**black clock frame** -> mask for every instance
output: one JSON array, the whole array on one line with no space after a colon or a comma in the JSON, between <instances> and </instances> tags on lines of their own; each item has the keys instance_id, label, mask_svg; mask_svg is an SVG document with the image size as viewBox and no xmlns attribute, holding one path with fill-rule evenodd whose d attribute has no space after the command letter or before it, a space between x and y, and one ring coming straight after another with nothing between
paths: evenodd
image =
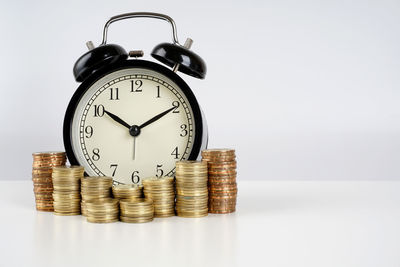
<instances>
[{"instance_id":1,"label":"black clock frame","mask_svg":"<svg viewBox=\"0 0 400 267\"><path fill-rule=\"evenodd\" d=\"M203 138L203 123L201 111L193 92L183 79L169 69L163 66L153 62L142 60L133 59L122 60L113 64L109 64L100 70L95 72L85 79L75 92L69 103L65 114L63 126L63 137L64 145L68 159L71 165L78 165L80 164L75 156L72 146L71 133L72 121L78 104L82 97L94 83L106 75L119 70L130 68L142 68L152 70L161 73L178 85L186 97L192 109L195 127L195 135L192 150L187 160L196 160L200 152Z\"/></svg>"}]
</instances>

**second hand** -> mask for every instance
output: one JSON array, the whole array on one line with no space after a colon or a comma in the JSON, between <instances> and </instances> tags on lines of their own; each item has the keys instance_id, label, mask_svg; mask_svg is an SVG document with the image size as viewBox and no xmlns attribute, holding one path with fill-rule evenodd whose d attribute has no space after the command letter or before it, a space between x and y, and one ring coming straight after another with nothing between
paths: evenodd
<instances>
[{"instance_id":1,"label":"second hand","mask_svg":"<svg viewBox=\"0 0 400 267\"><path fill-rule=\"evenodd\" d=\"M133 137L133 160L135 160L135 153L136 143L135 145L136 141L136 137Z\"/></svg>"}]
</instances>

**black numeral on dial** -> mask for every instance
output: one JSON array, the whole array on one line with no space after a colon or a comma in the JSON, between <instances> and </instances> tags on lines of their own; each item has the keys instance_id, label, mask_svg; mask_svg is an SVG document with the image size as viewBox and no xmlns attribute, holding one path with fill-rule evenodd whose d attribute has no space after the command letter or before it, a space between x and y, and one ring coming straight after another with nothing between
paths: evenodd
<instances>
[{"instance_id":1,"label":"black numeral on dial","mask_svg":"<svg viewBox=\"0 0 400 267\"><path fill-rule=\"evenodd\" d=\"M180 105L179 101L173 101L172 104L173 107L176 107L174 108L172 113L179 113L179 110L176 109L178 109Z\"/></svg>"},{"instance_id":2,"label":"black numeral on dial","mask_svg":"<svg viewBox=\"0 0 400 267\"><path fill-rule=\"evenodd\" d=\"M161 164L157 164L156 169L156 176L157 178L161 178L163 176L164 172L162 168L163 165Z\"/></svg>"},{"instance_id":3,"label":"black numeral on dial","mask_svg":"<svg viewBox=\"0 0 400 267\"><path fill-rule=\"evenodd\" d=\"M94 117L102 117L104 114L104 106L102 105L94 105Z\"/></svg>"},{"instance_id":4,"label":"black numeral on dial","mask_svg":"<svg viewBox=\"0 0 400 267\"><path fill-rule=\"evenodd\" d=\"M141 80L131 80L131 92L142 92L142 89L141 88L143 84L143 81Z\"/></svg>"},{"instance_id":5,"label":"black numeral on dial","mask_svg":"<svg viewBox=\"0 0 400 267\"><path fill-rule=\"evenodd\" d=\"M85 129L85 133L86 133L85 137L87 138L91 138L93 134L93 127L91 126L86 126Z\"/></svg>"},{"instance_id":6,"label":"black numeral on dial","mask_svg":"<svg viewBox=\"0 0 400 267\"><path fill-rule=\"evenodd\" d=\"M181 132L180 136L183 137L187 136L188 132L187 128L187 124L183 124L179 127L181 128Z\"/></svg>"},{"instance_id":7,"label":"black numeral on dial","mask_svg":"<svg viewBox=\"0 0 400 267\"><path fill-rule=\"evenodd\" d=\"M119 164L112 164L111 163L110 168L113 169L112 174L112 176L114 176L116 172L118 165Z\"/></svg>"},{"instance_id":8,"label":"black numeral on dial","mask_svg":"<svg viewBox=\"0 0 400 267\"><path fill-rule=\"evenodd\" d=\"M119 88L110 88L110 100L119 100Z\"/></svg>"},{"instance_id":9,"label":"black numeral on dial","mask_svg":"<svg viewBox=\"0 0 400 267\"><path fill-rule=\"evenodd\" d=\"M92 152L93 152L93 153L92 157L93 161L98 161L100 158L99 150L98 148L94 148Z\"/></svg>"},{"instance_id":10,"label":"black numeral on dial","mask_svg":"<svg viewBox=\"0 0 400 267\"><path fill-rule=\"evenodd\" d=\"M180 155L178 151L178 147L177 147L172 151L171 155L176 156L173 158L178 159L179 155Z\"/></svg>"},{"instance_id":11,"label":"black numeral on dial","mask_svg":"<svg viewBox=\"0 0 400 267\"><path fill-rule=\"evenodd\" d=\"M132 175L131 176L132 183L137 184L140 182L139 171L133 171Z\"/></svg>"},{"instance_id":12,"label":"black numeral on dial","mask_svg":"<svg viewBox=\"0 0 400 267\"><path fill-rule=\"evenodd\" d=\"M157 88L157 94L156 98L160 98L160 86L156 86Z\"/></svg>"}]
</instances>

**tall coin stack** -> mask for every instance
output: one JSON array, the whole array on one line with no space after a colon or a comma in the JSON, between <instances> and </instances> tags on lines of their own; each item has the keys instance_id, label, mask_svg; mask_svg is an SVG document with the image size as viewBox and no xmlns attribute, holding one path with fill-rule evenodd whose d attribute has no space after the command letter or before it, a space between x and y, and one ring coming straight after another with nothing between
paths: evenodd
<instances>
[{"instance_id":1,"label":"tall coin stack","mask_svg":"<svg viewBox=\"0 0 400 267\"><path fill-rule=\"evenodd\" d=\"M202 160L208 162L208 172L209 206L209 213L230 213L236 210L237 189L236 176L237 175L236 168L237 164L236 161L235 150L231 149L210 149L202 151Z\"/></svg>"},{"instance_id":2,"label":"tall coin stack","mask_svg":"<svg viewBox=\"0 0 400 267\"><path fill-rule=\"evenodd\" d=\"M133 223L140 223L149 222L153 220L154 214L154 207L152 199L147 199L140 198L136 199L120 199L120 209L121 213L120 218L122 222Z\"/></svg>"},{"instance_id":3,"label":"tall coin stack","mask_svg":"<svg viewBox=\"0 0 400 267\"><path fill-rule=\"evenodd\" d=\"M114 185L112 188L113 197L119 199L120 199L141 198L143 193L143 187L142 185L128 184L122 184L118 185Z\"/></svg>"},{"instance_id":4,"label":"tall coin stack","mask_svg":"<svg viewBox=\"0 0 400 267\"><path fill-rule=\"evenodd\" d=\"M36 209L39 211L54 211L53 200L53 185L51 175L52 177L52 167L61 166L65 165L66 161L66 156L65 152L38 152L32 154L33 158L32 178L36 203Z\"/></svg>"},{"instance_id":5,"label":"tall coin stack","mask_svg":"<svg viewBox=\"0 0 400 267\"><path fill-rule=\"evenodd\" d=\"M108 199L93 200L89 200L85 203L87 211L86 217L88 222L97 223L108 223L115 222L119 220L119 200L117 199L108 198Z\"/></svg>"},{"instance_id":6,"label":"tall coin stack","mask_svg":"<svg viewBox=\"0 0 400 267\"><path fill-rule=\"evenodd\" d=\"M175 210L174 206L175 202L174 179L171 177L165 177L161 178L151 177L152 178L147 178L142 181L145 198L153 200L154 208L154 217L169 217L175 215Z\"/></svg>"},{"instance_id":7,"label":"tall coin stack","mask_svg":"<svg viewBox=\"0 0 400 267\"><path fill-rule=\"evenodd\" d=\"M80 166L62 166L53 168L52 178L54 189L53 195L54 201L54 213L57 215L80 215L80 180L84 174L84 168Z\"/></svg>"},{"instance_id":8,"label":"tall coin stack","mask_svg":"<svg viewBox=\"0 0 400 267\"><path fill-rule=\"evenodd\" d=\"M98 176L91 176L87 177L83 177L81 180L81 194L82 200L81 205L82 215L86 216L87 213L86 204L87 201L98 200L103 200L111 198L111 189L113 181L112 177Z\"/></svg>"},{"instance_id":9,"label":"tall coin stack","mask_svg":"<svg viewBox=\"0 0 400 267\"><path fill-rule=\"evenodd\" d=\"M202 217L208 215L208 200L207 177L207 163L200 161L180 161L176 163L176 207L177 215L183 217Z\"/></svg>"}]
</instances>

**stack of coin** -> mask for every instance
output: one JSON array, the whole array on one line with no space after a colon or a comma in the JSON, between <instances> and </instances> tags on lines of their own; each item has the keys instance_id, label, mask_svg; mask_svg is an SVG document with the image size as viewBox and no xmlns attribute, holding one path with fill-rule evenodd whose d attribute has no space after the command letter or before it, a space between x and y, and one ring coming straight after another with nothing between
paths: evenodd
<instances>
[{"instance_id":1,"label":"stack of coin","mask_svg":"<svg viewBox=\"0 0 400 267\"><path fill-rule=\"evenodd\" d=\"M119 199L139 198L143 197L142 196L143 191L143 187L142 185L130 184L121 184L117 185L114 185L112 188L113 197Z\"/></svg>"},{"instance_id":2,"label":"stack of coin","mask_svg":"<svg viewBox=\"0 0 400 267\"><path fill-rule=\"evenodd\" d=\"M113 181L112 177L98 176L91 176L87 177L83 177L81 180L81 195L82 199L81 206L82 215L86 216L87 213L86 204L87 201L96 200L102 200L111 198L111 189Z\"/></svg>"},{"instance_id":3,"label":"stack of coin","mask_svg":"<svg viewBox=\"0 0 400 267\"><path fill-rule=\"evenodd\" d=\"M120 218L122 222L133 223L140 223L149 222L153 220L154 214L154 209L153 200L151 199L135 198L137 199L120 199L120 207L121 213Z\"/></svg>"},{"instance_id":4,"label":"stack of coin","mask_svg":"<svg viewBox=\"0 0 400 267\"><path fill-rule=\"evenodd\" d=\"M54 201L54 213L57 215L80 215L80 180L84 174L84 168L80 166L62 166L53 168L52 178L54 189L53 195Z\"/></svg>"},{"instance_id":5,"label":"stack of coin","mask_svg":"<svg viewBox=\"0 0 400 267\"><path fill-rule=\"evenodd\" d=\"M87 215L86 216L88 222L97 223L106 223L115 222L119 220L119 199L105 198L107 199L101 199L87 200L85 203Z\"/></svg>"},{"instance_id":6,"label":"stack of coin","mask_svg":"<svg viewBox=\"0 0 400 267\"><path fill-rule=\"evenodd\" d=\"M51 174L53 171L52 167L61 166L65 165L67 159L64 152L37 152L32 154L33 158L32 171L33 191L35 194L36 205L36 209L42 211L54 211L53 200L53 183L51 179Z\"/></svg>"},{"instance_id":7,"label":"stack of coin","mask_svg":"<svg viewBox=\"0 0 400 267\"><path fill-rule=\"evenodd\" d=\"M174 179L171 177L155 178L157 177L149 177L151 178L146 178L142 181L144 189L143 189L145 197L153 200L154 208L154 217L169 217L175 215L174 206L175 202Z\"/></svg>"},{"instance_id":8,"label":"stack of coin","mask_svg":"<svg viewBox=\"0 0 400 267\"><path fill-rule=\"evenodd\" d=\"M180 161L176 163L176 207L177 215L183 217L202 217L208 215L208 201L207 178L207 163L200 161Z\"/></svg>"},{"instance_id":9,"label":"stack of coin","mask_svg":"<svg viewBox=\"0 0 400 267\"><path fill-rule=\"evenodd\" d=\"M210 149L202 151L202 160L208 162L208 178L209 200L209 213L230 213L235 211L236 207L237 190L236 175L236 161L235 150L231 149Z\"/></svg>"}]
</instances>

